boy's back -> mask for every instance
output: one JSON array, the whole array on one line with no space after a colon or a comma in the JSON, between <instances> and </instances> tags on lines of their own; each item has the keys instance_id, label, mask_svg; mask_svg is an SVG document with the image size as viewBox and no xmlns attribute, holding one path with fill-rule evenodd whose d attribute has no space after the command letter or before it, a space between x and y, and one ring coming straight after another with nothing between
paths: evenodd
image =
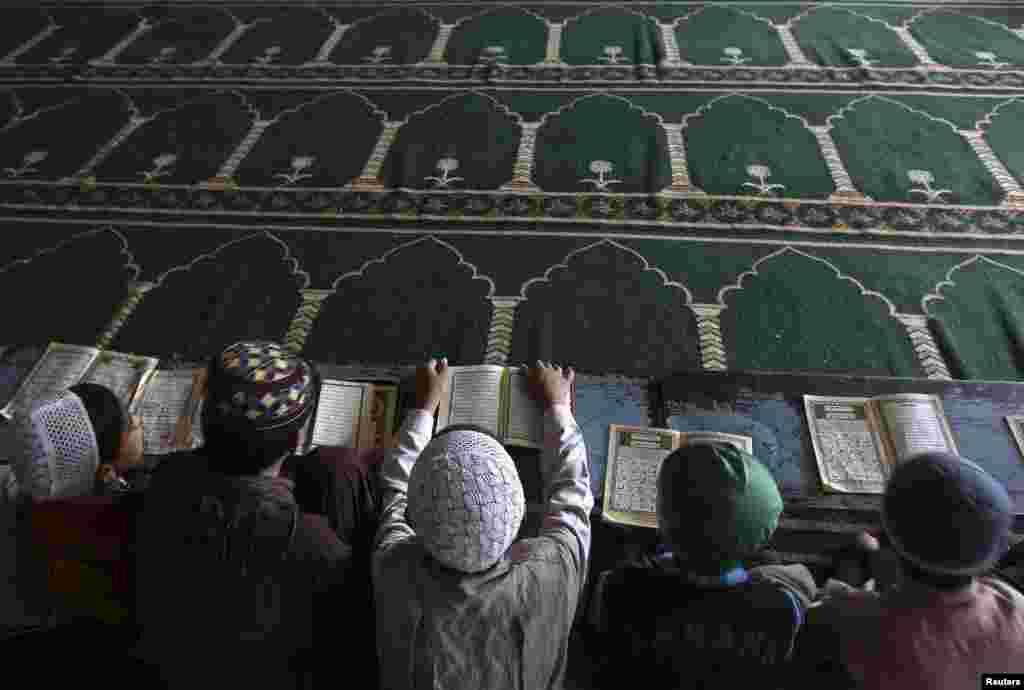
<instances>
[{"instance_id":1,"label":"boy's back","mask_svg":"<svg viewBox=\"0 0 1024 690\"><path fill-rule=\"evenodd\" d=\"M1003 672L1024 673L1024 595L997 578L978 577L967 589L945 592L909 583L899 590L879 596L872 592L855 591L837 596L810 613L807 637L820 635L828 641L825 649L819 647L821 655L840 659L845 671L864 689L906 686L926 687L936 690L976 687L981 674Z\"/></svg>"},{"instance_id":2,"label":"boy's back","mask_svg":"<svg viewBox=\"0 0 1024 690\"><path fill-rule=\"evenodd\" d=\"M681 572L670 559L648 559L612 571L599 582L595 656L605 660L598 675L600 686L610 687L642 673L646 685L653 688L724 687L756 677L763 687L772 687L792 649L804 606L790 590L755 570L747 572L739 568L718 578L696 579ZM813 581L809 593L813 597Z\"/></svg>"}]
</instances>

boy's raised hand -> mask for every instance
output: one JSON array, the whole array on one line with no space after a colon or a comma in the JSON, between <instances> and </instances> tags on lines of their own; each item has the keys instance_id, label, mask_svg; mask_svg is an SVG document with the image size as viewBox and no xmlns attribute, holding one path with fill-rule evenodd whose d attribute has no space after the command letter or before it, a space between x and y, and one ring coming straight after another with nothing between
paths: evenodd
<instances>
[{"instance_id":1,"label":"boy's raised hand","mask_svg":"<svg viewBox=\"0 0 1024 690\"><path fill-rule=\"evenodd\" d=\"M450 389L451 372L448 366L447 357L440 360L431 359L424 365L420 366L416 371L415 400L415 409L421 409L433 414L441 401Z\"/></svg>"},{"instance_id":2,"label":"boy's raised hand","mask_svg":"<svg viewBox=\"0 0 1024 690\"><path fill-rule=\"evenodd\" d=\"M575 373L571 367L563 367L539 361L528 369L528 380L532 396L546 408L556 404L569 404Z\"/></svg>"}]
</instances>

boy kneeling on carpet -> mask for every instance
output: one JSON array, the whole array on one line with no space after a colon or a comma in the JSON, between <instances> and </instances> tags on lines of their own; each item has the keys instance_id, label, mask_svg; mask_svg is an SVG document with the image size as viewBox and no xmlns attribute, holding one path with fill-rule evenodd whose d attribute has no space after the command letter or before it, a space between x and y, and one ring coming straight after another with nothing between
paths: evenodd
<instances>
[{"instance_id":1,"label":"boy kneeling on carpet","mask_svg":"<svg viewBox=\"0 0 1024 690\"><path fill-rule=\"evenodd\" d=\"M105 386L83 382L50 399L37 402L27 414L15 419L21 430L18 436L24 445L21 454L13 460L18 495L39 500L95 495L116 495L132 489L131 475L143 465L143 431L140 417L131 415L117 396Z\"/></svg>"},{"instance_id":2,"label":"boy kneeling on carpet","mask_svg":"<svg viewBox=\"0 0 1024 690\"><path fill-rule=\"evenodd\" d=\"M784 683L785 666L806 610L817 594L813 577L804 565L771 565L745 570L742 561L755 556L770 540L784 505L772 475L756 458L728 444L704 443L684 446L667 457L659 468L656 510L660 536L672 552L643 557L599 576L592 599L590 622L594 631L587 655L598 664L594 674L597 687L615 688L643 677L645 687L660 689L687 687L745 687L755 678L759 687L774 688Z\"/></svg>"},{"instance_id":3,"label":"boy kneeling on carpet","mask_svg":"<svg viewBox=\"0 0 1024 690\"><path fill-rule=\"evenodd\" d=\"M384 452L325 447L301 457L290 454L303 446L320 380L310 365L286 354L274 343L238 343L214 359L203 423L207 445L196 451L164 456L148 489L143 476L141 426L126 413L112 391L85 383L52 401L39 402L30 416L20 418L25 449L15 461L22 507L31 530L22 530L25 554L18 561L19 577L35 583L46 581L74 617L52 630L24 635L6 645L31 654L60 645L84 664L99 656L115 659L138 641L138 622L147 628L141 655L158 665L163 661L190 688L218 682L216 672L234 681L246 670L261 684L281 673L284 688L297 677L284 662L304 654L303 671L334 671L311 656L314 622L321 626L318 638L334 652L333 631L339 617L336 585L344 581L345 621L363 631L345 648L363 663L362 678L373 687L376 674L369 555L376 526L375 465ZM136 616L135 549L141 555L139 589L141 615ZM30 562L48 566L48 574L29 567ZM71 675L82 665L70 662L66 667ZM27 556L42 549L43 560ZM125 624L115 629L95 622ZM135 526L145 504L139 534ZM244 612L234 617L232 605Z\"/></svg>"},{"instance_id":4,"label":"boy kneeling on carpet","mask_svg":"<svg viewBox=\"0 0 1024 690\"><path fill-rule=\"evenodd\" d=\"M15 417L21 448L12 459L19 519L18 546L19 595L25 600L38 600L55 609L62 619L117 624L130 622L132 569L127 553L138 497L130 493L143 460L142 427L139 419L130 415L116 395L104 386L84 382L48 400L38 401L29 412Z\"/></svg>"},{"instance_id":5,"label":"boy kneeling on carpet","mask_svg":"<svg viewBox=\"0 0 1024 690\"><path fill-rule=\"evenodd\" d=\"M413 688L511 690L561 687L566 665L569 633L586 573L590 544L590 514L593 504L585 444L568 404L574 372L543 364L528 371L534 395L544 406L546 431L541 461L548 507L539 537L514 542L524 516L525 494L514 462L500 442L487 431L450 428L431 440L434 411L451 382L447 362L432 360L418 371L418 399L399 430L397 447L390 452L381 472L383 509L374 562L382 688L390 690Z\"/></svg>"},{"instance_id":6,"label":"boy kneeling on carpet","mask_svg":"<svg viewBox=\"0 0 1024 690\"><path fill-rule=\"evenodd\" d=\"M875 584L861 589L831 581L821 604L813 606L799 640L796 667L805 675L808 686L875 688L919 687L940 690L978 687L982 673L1024 673L1024 595L1011 584L1013 566L1024 565L1024 548L1008 549L1014 513L1011 499L1001 483L974 463L948 453L924 453L897 466L888 481L882 504L883 534L892 550L882 547L872 534L860 534L861 549L870 555ZM998 577L1001 567L1008 575Z\"/></svg>"},{"instance_id":7,"label":"boy kneeling on carpet","mask_svg":"<svg viewBox=\"0 0 1024 690\"><path fill-rule=\"evenodd\" d=\"M305 443L322 382L313 366L272 342L236 342L210 361L202 419L203 447L166 457L155 470L145 493L137 530L137 614L141 632L137 655L159 668L169 687L294 687L304 671L336 676L338 653L344 656L344 673L371 688L376 675L369 556L353 553L361 529L368 532L366 551L375 526L374 491L370 477L342 477L338 471L304 473L334 485L319 486L329 517L303 511L297 498L301 489L286 474L324 460L312 456L292 457Z\"/></svg>"}]
</instances>

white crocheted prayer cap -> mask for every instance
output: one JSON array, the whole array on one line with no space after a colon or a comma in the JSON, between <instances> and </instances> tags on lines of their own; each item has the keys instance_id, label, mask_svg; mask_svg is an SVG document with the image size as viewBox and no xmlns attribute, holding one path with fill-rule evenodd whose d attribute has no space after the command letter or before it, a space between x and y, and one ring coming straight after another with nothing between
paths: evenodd
<instances>
[{"instance_id":1,"label":"white crocheted prayer cap","mask_svg":"<svg viewBox=\"0 0 1024 690\"><path fill-rule=\"evenodd\" d=\"M36 498L64 497L91 494L99 464L99 451L96 436L88 414L80 398L69 390L58 397L39 403L27 414L20 417L17 431L22 452L15 458L14 469L21 492L27 493Z\"/></svg>"},{"instance_id":2,"label":"white crocheted prayer cap","mask_svg":"<svg viewBox=\"0 0 1024 690\"><path fill-rule=\"evenodd\" d=\"M492 438L479 432L458 430L450 432L430 442L415 463L410 477L407 509L413 528L429 553L444 565L463 572L472 573L487 569L500 560L517 536L525 511L525 496L514 462L502 445Z\"/></svg>"}]
</instances>

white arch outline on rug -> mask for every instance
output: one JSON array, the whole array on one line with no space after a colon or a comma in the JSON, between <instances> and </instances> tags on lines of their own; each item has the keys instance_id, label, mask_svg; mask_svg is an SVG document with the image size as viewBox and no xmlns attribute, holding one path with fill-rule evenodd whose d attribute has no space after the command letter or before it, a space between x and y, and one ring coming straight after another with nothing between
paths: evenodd
<instances>
[{"instance_id":1,"label":"white arch outline on rug","mask_svg":"<svg viewBox=\"0 0 1024 690\"><path fill-rule=\"evenodd\" d=\"M711 99L702 105L695 111L683 115L681 122L685 127L689 127L689 119L692 118L702 117L716 105L729 98L734 97L742 98L754 101L766 106L771 110L780 112L788 119L797 119L809 133L811 126L805 117L793 113L782 107L774 105L765 99L758 96L751 95L737 91L719 95Z\"/></svg>"},{"instance_id":2,"label":"white arch outline on rug","mask_svg":"<svg viewBox=\"0 0 1024 690\"><path fill-rule=\"evenodd\" d=\"M622 4L610 3L604 3L595 7L589 8L571 17L565 18L562 23L567 26L570 22L574 22L582 18L603 10L619 10L627 14L633 15L654 23L656 28L659 23L656 18L628 7ZM699 9L703 10L703 7Z\"/></svg>"},{"instance_id":3,"label":"white arch outline on rug","mask_svg":"<svg viewBox=\"0 0 1024 690\"><path fill-rule=\"evenodd\" d=\"M329 8L325 8L314 5L312 6L326 17L328 17L332 20L333 26L340 26L345 25L348 27L346 33L351 31L359 25L370 22L376 19L387 17L389 13L394 13L404 11L412 11L423 15L433 22L439 25L444 23L441 19L422 7L395 5L388 8L354 20L350 23L346 25L329 12Z\"/></svg>"},{"instance_id":4,"label":"white arch outline on rug","mask_svg":"<svg viewBox=\"0 0 1024 690\"><path fill-rule=\"evenodd\" d=\"M179 272L188 272L201 261L207 259L212 259L223 250L229 247L249 240L266 237L280 245L284 250L284 256L280 258L287 264L291 264L290 275L297 275L302 277L302 284L296 288L300 290L308 288L310 281L310 277L308 273L300 269L298 260L292 256L290 247L276 235L268 230L263 230L229 241L206 253L199 255L186 264L173 267L158 276L153 282L156 288L161 287L171 274Z\"/></svg>"},{"instance_id":5,"label":"white arch outline on rug","mask_svg":"<svg viewBox=\"0 0 1024 690\"><path fill-rule=\"evenodd\" d=\"M450 100L454 100L471 94L482 97L489 101L501 112L511 117L520 127L525 121L521 115L493 97L487 94L474 89L468 89L454 94L450 94L438 101L408 114L401 122L403 126L408 123L414 118L425 114L433 109L438 108Z\"/></svg>"},{"instance_id":6,"label":"white arch outline on rug","mask_svg":"<svg viewBox=\"0 0 1024 690\"><path fill-rule=\"evenodd\" d=\"M45 17L48 23L46 27L53 26L63 27L57 23L51 11L53 8L42 6L31 7L29 8L35 10Z\"/></svg>"},{"instance_id":7,"label":"white arch outline on rug","mask_svg":"<svg viewBox=\"0 0 1024 690\"><path fill-rule=\"evenodd\" d=\"M109 87L109 89L120 96L130 112L130 118L143 118L142 111L131 96L125 91L123 87Z\"/></svg>"},{"instance_id":8,"label":"white arch outline on rug","mask_svg":"<svg viewBox=\"0 0 1024 690\"><path fill-rule=\"evenodd\" d=\"M855 285L863 296L870 296L880 300L889 308L889 316L894 318L899 313L894 304L888 297L879 292L867 289L859 280L849 275L844 274L840 269L827 260L802 251L787 245L787 246L768 254L754 262L750 269L740 274L735 282L720 289L717 295L717 302L724 309L729 307L724 300L727 293L744 289L741 282L746 278L760 275L758 269L761 264L769 260L789 252L823 264L834 272L836 278L842 281L847 281Z\"/></svg>"},{"instance_id":9,"label":"white arch outline on rug","mask_svg":"<svg viewBox=\"0 0 1024 690\"><path fill-rule=\"evenodd\" d=\"M161 116L184 108L197 103L202 99L229 93L233 93L241 98L244 107L250 114L255 111L242 93L240 93L238 88L228 89L223 88L214 90L208 93L203 93L170 107L155 111L150 115L141 115L142 111L135 103L135 101L125 94L125 98L129 101L132 112L137 114L147 120L138 128L141 130L154 122ZM117 88L116 91L121 92L122 88Z\"/></svg>"},{"instance_id":10,"label":"white arch outline on rug","mask_svg":"<svg viewBox=\"0 0 1024 690\"><path fill-rule=\"evenodd\" d=\"M472 271L471 280L484 280L489 286L489 290L486 296L489 300L495 294L495 283L489 276L480 273L476 265L465 260L461 252L451 244L433 235L433 233L395 246L376 258L365 261L359 269L347 272L336 278L331 284L330 290L336 294L342 282L351 278L363 278L366 270L373 264L385 264L392 255L402 250L429 240L451 251L458 259L458 266L468 266Z\"/></svg>"},{"instance_id":11,"label":"white arch outline on rug","mask_svg":"<svg viewBox=\"0 0 1024 690\"><path fill-rule=\"evenodd\" d=\"M502 9L514 9L542 21L546 29L552 22L545 17L537 13L513 3L502 3L459 19L452 24L453 28L452 33L463 24L493 13ZM438 19L438 23L443 23Z\"/></svg>"},{"instance_id":12,"label":"white arch outline on rug","mask_svg":"<svg viewBox=\"0 0 1024 690\"><path fill-rule=\"evenodd\" d=\"M730 5L724 5L723 7L734 11L742 15L748 16L756 20L767 24L774 29L776 27L791 27L819 7L818 5L810 5L786 22L778 24L751 11Z\"/></svg>"},{"instance_id":13,"label":"white arch outline on rug","mask_svg":"<svg viewBox=\"0 0 1024 690\"><path fill-rule=\"evenodd\" d=\"M960 6L958 7L941 7L929 8L931 10L919 16L925 16L925 14L948 14L969 19L973 19L985 24L988 24L1008 32L1016 38L1021 38L1009 26L1000 22L971 14L964 14L958 10L971 8ZM920 17L915 16L913 21Z\"/></svg>"},{"instance_id":14,"label":"white arch outline on rug","mask_svg":"<svg viewBox=\"0 0 1024 690\"><path fill-rule=\"evenodd\" d=\"M835 126L832 122L832 118L843 119L859 105L867 101L872 99L893 104L913 114L920 115L931 121L943 124L949 127L955 134L959 133L960 129L956 124L944 118L935 116L927 112L911 106L902 102L883 95L873 93L856 98L835 112L826 117L827 126L831 129Z\"/></svg>"},{"instance_id":15,"label":"white arch outline on rug","mask_svg":"<svg viewBox=\"0 0 1024 690\"><path fill-rule=\"evenodd\" d=\"M863 14L853 9L848 8L836 3L828 3L823 5L817 6L822 8L826 7L837 10L843 11L851 15L876 23L881 24L893 32L898 28L908 28L910 24L926 14L933 8L927 8L923 11L916 13L899 25L893 25L887 21Z\"/></svg>"},{"instance_id":16,"label":"white arch outline on rug","mask_svg":"<svg viewBox=\"0 0 1024 690\"><path fill-rule=\"evenodd\" d=\"M236 14L232 10L233 5L219 5L211 4L209 5L198 5L198 7L204 7L211 8L215 13L220 12L228 16L234 24L233 30L242 26L253 26L259 23L264 23L274 20L271 18L256 17L249 23L240 20ZM227 35L220 39L226 38L230 34L230 30ZM217 45L221 43L219 41Z\"/></svg>"},{"instance_id":17,"label":"white arch outline on rug","mask_svg":"<svg viewBox=\"0 0 1024 690\"><path fill-rule=\"evenodd\" d=\"M17 265L32 263L35 259L48 254L54 254L79 239L100 234L104 232L109 232L116 236L121 242L122 246L119 254L128 258L129 262L123 265L132 271L133 275L132 281L137 281L141 272L141 268L135 261L135 257L130 251L126 237L113 225L106 225L75 234L50 247L36 251L33 255L28 258L15 260L0 267L0 274L12 269Z\"/></svg>"},{"instance_id":18,"label":"white arch outline on rug","mask_svg":"<svg viewBox=\"0 0 1024 690\"><path fill-rule=\"evenodd\" d=\"M24 105L15 88L10 88L8 92L11 98L14 109L11 119L0 128L0 134L14 129L20 126L25 122L35 119L45 113L62 109L67 106L81 101L82 97L75 97L61 102L57 104L37 109L28 115L23 117L24 109Z\"/></svg>"},{"instance_id":19,"label":"white arch outline on rug","mask_svg":"<svg viewBox=\"0 0 1024 690\"><path fill-rule=\"evenodd\" d=\"M1021 96L1015 96L999 103L986 113L985 117L975 122L975 129L982 132L982 126L986 129L991 126L1002 108L1010 104L1019 103L1024 103Z\"/></svg>"},{"instance_id":20,"label":"white arch outline on rug","mask_svg":"<svg viewBox=\"0 0 1024 690\"><path fill-rule=\"evenodd\" d=\"M570 261L577 255L602 245L608 245L631 254L639 259L643 265L643 272L652 271L662 279L662 287L668 287L681 289L685 296L684 306L688 306L694 303L692 293L684 284L670 280L665 272L657 266L652 266L642 254L632 248L606 237L570 252L559 262L548 267L542 276L529 279L520 286L519 297L524 302L528 300L527 293L530 287L535 283L551 283L551 273L557 269L568 269Z\"/></svg>"},{"instance_id":21,"label":"white arch outline on rug","mask_svg":"<svg viewBox=\"0 0 1024 690\"><path fill-rule=\"evenodd\" d=\"M142 10L147 9L154 9L154 5L144 5L140 6L130 6L118 8L127 10L129 15L133 15L138 20L136 23L136 27L129 28L127 33L118 37L115 41L114 45L116 45L120 40L134 31L138 24L144 20L149 21L148 17L142 13ZM154 28L164 21L167 20L159 20L151 24L151 28Z\"/></svg>"},{"instance_id":22,"label":"white arch outline on rug","mask_svg":"<svg viewBox=\"0 0 1024 690\"><path fill-rule=\"evenodd\" d=\"M670 26L674 30L678 28L680 22L687 21L703 13L711 4L703 5L685 14L678 17L667 23L667 26Z\"/></svg>"},{"instance_id":23,"label":"white arch outline on rug","mask_svg":"<svg viewBox=\"0 0 1024 690\"><path fill-rule=\"evenodd\" d=\"M357 92L349 88L331 92L325 92L313 99L282 110L269 121L276 125L280 119L289 114L293 114L309 106L311 106L338 96L345 95L353 96L364 104L370 112L382 122L388 121L388 113L383 110L368 98Z\"/></svg>"},{"instance_id":24,"label":"white arch outline on rug","mask_svg":"<svg viewBox=\"0 0 1024 690\"><path fill-rule=\"evenodd\" d=\"M158 7L155 5L144 5L136 7L129 7L130 11L140 20L140 24L144 20L148 22L150 21L149 17L142 12L145 10L152 10ZM149 26L149 30L152 30L171 20L165 18L153 21ZM132 31L135 29L131 29L129 33Z\"/></svg>"},{"instance_id":25,"label":"white arch outline on rug","mask_svg":"<svg viewBox=\"0 0 1024 690\"><path fill-rule=\"evenodd\" d=\"M664 124L664 118L659 114L655 112L651 112L620 95L602 91L596 93L586 94L573 99L566 104L553 111L547 111L536 121L541 127L545 124L549 117L557 117L564 114L573 109L584 100L594 98L605 97L620 101L624 103L632 110L640 112L643 117L656 119L659 125Z\"/></svg>"},{"instance_id":26,"label":"white arch outline on rug","mask_svg":"<svg viewBox=\"0 0 1024 690\"><path fill-rule=\"evenodd\" d=\"M944 288L957 286L952 277L953 273L971 264L982 261L1024 277L1024 271L991 259L979 254L969 258L956 264L948 270L943 280L936 284L932 291L926 294L921 301L921 311L927 316L932 316L928 311L928 304L934 301L939 302L947 302L947 296L941 293Z\"/></svg>"},{"instance_id":27,"label":"white arch outline on rug","mask_svg":"<svg viewBox=\"0 0 1024 690\"><path fill-rule=\"evenodd\" d=\"M942 7L933 6L921 9L915 12L909 19L905 21L902 27L909 29L910 25L917 21L919 19L933 12L943 9Z\"/></svg>"}]
</instances>

